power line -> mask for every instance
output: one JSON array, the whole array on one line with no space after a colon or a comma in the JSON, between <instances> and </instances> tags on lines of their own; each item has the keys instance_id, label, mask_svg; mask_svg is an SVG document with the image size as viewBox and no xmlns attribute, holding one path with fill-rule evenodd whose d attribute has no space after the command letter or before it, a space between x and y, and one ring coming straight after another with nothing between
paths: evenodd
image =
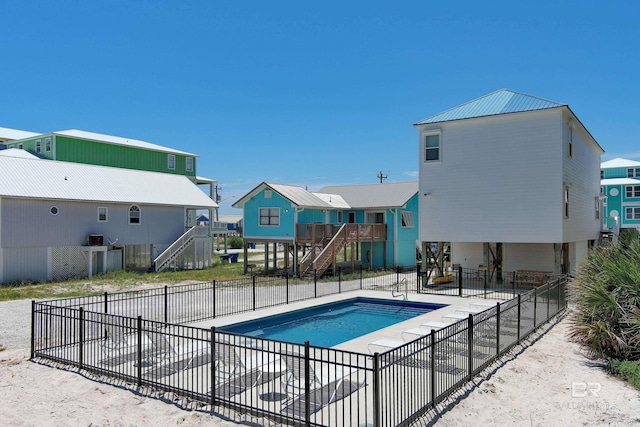
<instances>
[{"instance_id":1,"label":"power line","mask_svg":"<svg viewBox=\"0 0 640 427\"><path fill-rule=\"evenodd\" d=\"M377 176L379 179L381 184L382 182L383 184L383 180L388 178L388 176L387 175L383 175L381 170Z\"/></svg>"}]
</instances>

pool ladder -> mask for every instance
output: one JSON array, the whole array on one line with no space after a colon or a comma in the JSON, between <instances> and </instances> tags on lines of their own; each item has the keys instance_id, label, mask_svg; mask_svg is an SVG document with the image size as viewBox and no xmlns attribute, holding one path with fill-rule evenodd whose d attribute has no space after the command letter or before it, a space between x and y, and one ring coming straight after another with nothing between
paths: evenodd
<instances>
[{"instance_id":1,"label":"pool ladder","mask_svg":"<svg viewBox=\"0 0 640 427\"><path fill-rule=\"evenodd\" d=\"M408 282L406 278L403 278L401 281L396 284L392 290L392 297L396 298L397 297L403 297L404 301L408 299ZM399 291L400 286L404 283L405 286L404 293L399 292L397 294L396 291Z\"/></svg>"}]
</instances>

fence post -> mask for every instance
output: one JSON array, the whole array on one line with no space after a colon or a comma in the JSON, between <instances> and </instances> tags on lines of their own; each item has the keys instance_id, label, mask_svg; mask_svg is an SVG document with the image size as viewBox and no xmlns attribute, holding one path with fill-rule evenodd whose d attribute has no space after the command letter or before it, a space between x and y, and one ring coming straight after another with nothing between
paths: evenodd
<instances>
[{"instance_id":1,"label":"fence post","mask_svg":"<svg viewBox=\"0 0 640 427\"><path fill-rule=\"evenodd\" d=\"M216 282L215 278L212 282L213 292L213 318L216 318Z\"/></svg>"},{"instance_id":2,"label":"fence post","mask_svg":"<svg viewBox=\"0 0 640 427\"><path fill-rule=\"evenodd\" d=\"M36 317L35 310L36 304L35 300L32 300L31 305L31 340L30 359L33 359L35 356L35 321Z\"/></svg>"},{"instance_id":3,"label":"fence post","mask_svg":"<svg viewBox=\"0 0 640 427\"><path fill-rule=\"evenodd\" d=\"M138 387L142 387L142 341L142 316L138 314L137 319L137 337L138 341L137 350L137 381ZM151 332L154 333L160 333L158 332Z\"/></svg>"},{"instance_id":4,"label":"fence post","mask_svg":"<svg viewBox=\"0 0 640 427\"><path fill-rule=\"evenodd\" d=\"M83 368L83 359L84 353L83 355L84 339L84 308L80 306L79 313L79 365L79 369L82 370Z\"/></svg>"},{"instance_id":5,"label":"fence post","mask_svg":"<svg viewBox=\"0 0 640 427\"><path fill-rule=\"evenodd\" d=\"M310 345L309 341L305 341L304 345L305 357L304 361L305 365L305 396L310 396ZM310 418L311 414L310 409L310 399L305 399L305 425L310 425Z\"/></svg>"},{"instance_id":6,"label":"fence post","mask_svg":"<svg viewBox=\"0 0 640 427\"><path fill-rule=\"evenodd\" d=\"M462 268L459 264L458 269L457 275L458 281L458 291L460 298L463 294L462 285Z\"/></svg>"},{"instance_id":7,"label":"fence post","mask_svg":"<svg viewBox=\"0 0 640 427\"><path fill-rule=\"evenodd\" d=\"M517 299L517 343L520 343L520 338L521 338L520 334L521 326L521 296L522 295L518 294Z\"/></svg>"},{"instance_id":8,"label":"fence post","mask_svg":"<svg viewBox=\"0 0 640 427\"><path fill-rule=\"evenodd\" d=\"M550 283L552 282L548 282L547 285L547 310L545 322L550 319L550 294L551 288Z\"/></svg>"},{"instance_id":9,"label":"fence post","mask_svg":"<svg viewBox=\"0 0 640 427\"><path fill-rule=\"evenodd\" d=\"M535 332L537 321L537 288L534 288L534 304L533 323L533 329Z\"/></svg>"},{"instance_id":10,"label":"fence post","mask_svg":"<svg viewBox=\"0 0 640 427\"><path fill-rule=\"evenodd\" d=\"M286 304L289 304L289 275L287 270L285 273L286 297Z\"/></svg>"},{"instance_id":11,"label":"fence post","mask_svg":"<svg viewBox=\"0 0 640 427\"><path fill-rule=\"evenodd\" d=\"M104 294L104 313L107 314L108 314L108 292L105 291Z\"/></svg>"},{"instance_id":12,"label":"fence post","mask_svg":"<svg viewBox=\"0 0 640 427\"><path fill-rule=\"evenodd\" d=\"M556 314L558 314L560 311L560 307L561 289L561 280L558 276L557 283L558 281L558 286L557 305L557 310Z\"/></svg>"},{"instance_id":13,"label":"fence post","mask_svg":"<svg viewBox=\"0 0 640 427\"><path fill-rule=\"evenodd\" d=\"M435 408L436 395L435 376L436 378L435 361L436 357L435 356L435 330L431 328L430 337L430 369L431 385L430 383L431 389L431 407Z\"/></svg>"},{"instance_id":14,"label":"fence post","mask_svg":"<svg viewBox=\"0 0 640 427\"><path fill-rule=\"evenodd\" d=\"M338 275L339 283L338 281L339 289L339 293L341 293L341 267L338 267Z\"/></svg>"},{"instance_id":15,"label":"fence post","mask_svg":"<svg viewBox=\"0 0 640 427\"><path fill-rule=\"evenodd\" d=\"M210 330L211 337L210 340L211 355L210 366L215 366L215 362L217 357L215 343L215 327L211 327ZM211 401L212 411L216 403L215 396L215 382L216 378L215 373L217 369L212 368L210 371L211 379L210 377L211 383Z\"/></svg>"},{"instance_id":16,"label":"fence post","mask_svg":"<svg viewBox=\"0 0 640 427\"><path fill-rule=\"evenodd\" d=\"M317 298L317 271L318 270L314 269L314 298Z\"/></svg>"},{"instance_id":17,"label":"fence post","mask_svg":"<svg viewBox=\"0 0 640 427\"><path fill-rule=\"evenodd\" d=\"M468 317L468 376L467 381L471 381L473 374L473 315L470 313Z\"/></svg>"},{"instance_id":18,"label":"fence post","mask_svg":"<svg viewBox=\"0 0 640 427\"><path fill-rule=\"evenodd\" d=\"M168 287L166 284L164 287L164 322L165 324L168 323Z\"/></svg>"},{"instance_id":19,"label":"fence post","mask_svg":"<svg viewBox=\"0 0 640 427\"><path fill-rule=\"evenodd\" d=\"M398 266L396 266L396 283L399 284L400 282L400 267Z\"/></svg>"},{"instance_id":20,"label":"fence post","mask_svg":"<svg viewBox=\"0 0 640 427\"><path fill-rule=\"evenodd\" d=\"M256 277L254 274L252 277L252 293L253 307L253 311L257 310L256 309Z\"/></svg>"},{"instance_id":21,"label":"fence post","mask_svg":"<svg viewBox=\"0 0 640 427\"><path fill-rule=\"evenodd\" d=\"M363 267L361 263L360 265L360 290L364 289L363 288Z\"/></svg>"},{"instance_id":22,"label":"fence post","mask_svg":"<svg viewBox=\"0 0 640 427\"><path fill-rule=\"evenodd\" d=\"M500 302L497 302L496 307L497 310L496 315L496 355L499 356L500 354L500 329L501 311Z\"/></svg>"},{"instance_id":23,"label":"fence post","mask_svg":"<svg viewBox=\"0 0 640 427\"><path fill-rule=\"evenodd\" d=\"M373 419L372 426L379 426L380 414L381 409L380 404L380 364L379 353L375 352L373 356Z\"/></svg>"},{"instance_id":24,"label":"fence post","mask_svg":"<svg viewBox=\"0 0 640 427\"><path fill-rule=\"evenodd\" d=\"M416 263L416 281L417 287L416 292L419 293L420 293L420 263Z\"/></svg>"}]
</instances>

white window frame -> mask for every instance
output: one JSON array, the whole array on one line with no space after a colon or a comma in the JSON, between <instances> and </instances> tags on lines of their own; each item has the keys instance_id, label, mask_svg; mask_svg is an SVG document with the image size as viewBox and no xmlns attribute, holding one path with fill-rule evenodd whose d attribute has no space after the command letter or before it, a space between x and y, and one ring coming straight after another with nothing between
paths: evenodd
<instances>
[{"instance_id":1,"label":"white window frame","mask_svg":"<svg viewBox=\"0 0 640 427\"><path fill-rule=\"evenodd\" d=\"M638 168L628 168L627 171L627 177L630 178L640 178L640 167Z\"/></svg>"},{"instance_id":2,"label":"white window frame","mask_svg":"<svg viewBox=\"0 0 640 427\"><path fill-rule=\"evenodd\" d=\"M640 220L640 207L626 207L625 210L625 219L628 220Z\"/></svg>"},{"instance_id":3,"label":"white window frame","mask_svg":"<svg viewBox=\"0 0 640 427\"><path fill-rule=\"evenodd\" d=\"M337 222L338 224L342 224L343 222L343 211L337 211Z\"/></svg>"},{"instance_id":4,"label":"white window frame","mask_svg":"<svg viewBox=\"0 0 640 427\"><path fill-rule=\"evenodd\" d=\"M167 157L167 168L170 170L175 170L176 166L176 159L175 155L171 154L168 154Z\"/></svg>"},{"instance_id":5,"label":"white window frame","mask_svg":"<svg viewBox=\"0 0 640 427\"><path fill-rule=\"evenodd\" d=\"M23 143L19 143L18 145L18 149L23 149L24 146Z\"/></svg>"},{"instance_id":6,"label":"white window frame","mask_svg":"<svg viewBox=\"0 0 640 427\"><path fill-rule=\"evenodd\" d=\"M259 226L264 227L278 227L280 224L280 208L274 207L260 207L259 210Z\"/></svg>"},{"instance_id":7,"label":"white window frame","mask_svg":"<svg viewBox=\"0 0 640 427\"><path fill-rule=\"evenodd\" d=\"M386 223L385 212L383 211L367 211L365 214L365 220L367 224L384 224ZM377 217L380 213L382 216L382 222L376 222L378 221L370 222L369 220L369 216L371 215L375 215L375 219L377 220Z\"/></svg>"},{"instance_id":8,"label":"white window frame","mask_svg":"<svg viewBox=\"0 0 640 427\"><path fill-rule=\"evenodd\" d=\"M625 192L626 198L636 198L640 197L640 185L628 185L626 186L625 187Z\"/></svg>"},{"instance_id":9,"label":"white window frame","mask_svg":"<svg viewBox=\"0 0 640 427\"><path fill-rule=\"evenodd\" d=\"M565 219L569 218L570 200L570 195L569 186L565 186L564 188L563 201L564 217Z\"/></svg>"},{"instance_id":10,"label":"white window frame","mask_svg":"<svg viewBox=\"0 0 640 427\"><path fill-rule=\"evenodd\" d=\"M35 152L39 154L40 152L41 154L41 143L42 145L41 139L37 139L36 141L35 139Z\"/></svg>"},{"instance_id":11,"label":"white window frame","mask_svg":"<svg viewBox=\"0 0 640 427\"><path fill-rule=\"evenodd\" d=\"M106 207L98 207L97 210L97 221L100 222L108 222L108 208ZM104 214L104 219L101 219L101 210L103 210Z\"/></svg>"},{"instance_id":12,"label":"white window frame","mask_svg":"<svg viewBox=\"0 0 640 427\"><path fill-rule=\"evenodd\" d=\"M50 207L50 211L49 209L51 215L55 216L59 214L60 210L57 206L54 205Z\"/></svg>"},{"instance_id":13,"label":"white window frame","mask_svg":"<svg viewBox=\"0 0 640 427\"><path fill-rule=\"evenodd\" d=\"M414 228L415 226L413 215L413 212L408 210L404 210L402 211L401 212L401 227L404 228Z\"/></svg>"},{"instance_id":14,"label":"white window frame","mask_svg":"<svg viewBox=\"0 0 640 427\"><path fill-rule=\"evenodd\" d=\"M186 157L185 160L185 170L188 172L192 172L194 168L193 169L194 162L194 158L192 157Z\"/></svg>"},{"instance_id":15,"label":"white window frame","mask_svg":"<svg viewBox=\"0 0 640 427\"><path fill-rule=\"evenodd\" d=\"M45 138L45 152L51 152L52 148L52 142L50 137L46 137L48 138Z\"/></svg>"},{"instance_id":16,"label":"white window frame","mask_svg":"<svg viewBox=\"0 0 640 427\"><path fill-rule=\"evenodd\" d=\"M573 136L575 125L572 123L570 123L569 126L568 151L568 158L572 160L573 154Z\"/></svg>"},{"instance_id":17,"label":"white window frame","mask_svg":"<svg viewBox=\"0 0 640 427\"><path fill-rule=\"evenodd\" d=\"M129 208L128 221L129 225L140 225L141 223L141 210L139 206L137 205L131 205ZM137 222L136 220L136 216L132 216L132 212L137 212Z\"/></svg>"},{"instance_id":18,"label":"white window frame","mask_svg":"<svg viewBox=\"0 0 640 427\"><path fill-rule=\"evenodd\" d=\"M8 147L10 149L14 148L14 144L9 144Z\"/></svg>"},{"instance_id":19,"label":"white window frame","mask_svg":"<svg viewBox=\"0 0 640 427\"><path fill-rule=\"evenodd\" d=\"M601 198L599 197L595 197L595 219L598 220L600 219L601 203Z\"/></svg>"},{"instance_id":20,"label":"white window frame","mask_svg":"<svg viewBox=\"0 0 640 427\"><path fill-rule=\"evenodd\" d=\"M442 132L439 130L430 130L423 132L422 136L423 142L423 154L425 163L440 162L442 161ZM437 136L438 140L438 145L435 147L427 147L427 142L428 138L432 137ZM437 150L438 155L436 159L428 159L427 150Z\"/></svg>"}]
</instances>

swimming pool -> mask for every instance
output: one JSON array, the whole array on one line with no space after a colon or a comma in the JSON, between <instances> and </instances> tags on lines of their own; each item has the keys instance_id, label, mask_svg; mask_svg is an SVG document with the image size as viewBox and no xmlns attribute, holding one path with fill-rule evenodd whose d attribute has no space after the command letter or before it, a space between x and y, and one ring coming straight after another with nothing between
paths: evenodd
<instances>
[{"instance_id":1,"label":"swimming pool","mask_svg":"<svg viewBox=\"0 0 640 427\"><path fill-rule=\"evenodd\" d=\"M225 326L217 328L222 331L301 344L308 340L311 345L326 347L330 347L358 337L446 306L446 304L438 304L357 297L343 301L321 305Z\"/></svg>"}]
</instances>

